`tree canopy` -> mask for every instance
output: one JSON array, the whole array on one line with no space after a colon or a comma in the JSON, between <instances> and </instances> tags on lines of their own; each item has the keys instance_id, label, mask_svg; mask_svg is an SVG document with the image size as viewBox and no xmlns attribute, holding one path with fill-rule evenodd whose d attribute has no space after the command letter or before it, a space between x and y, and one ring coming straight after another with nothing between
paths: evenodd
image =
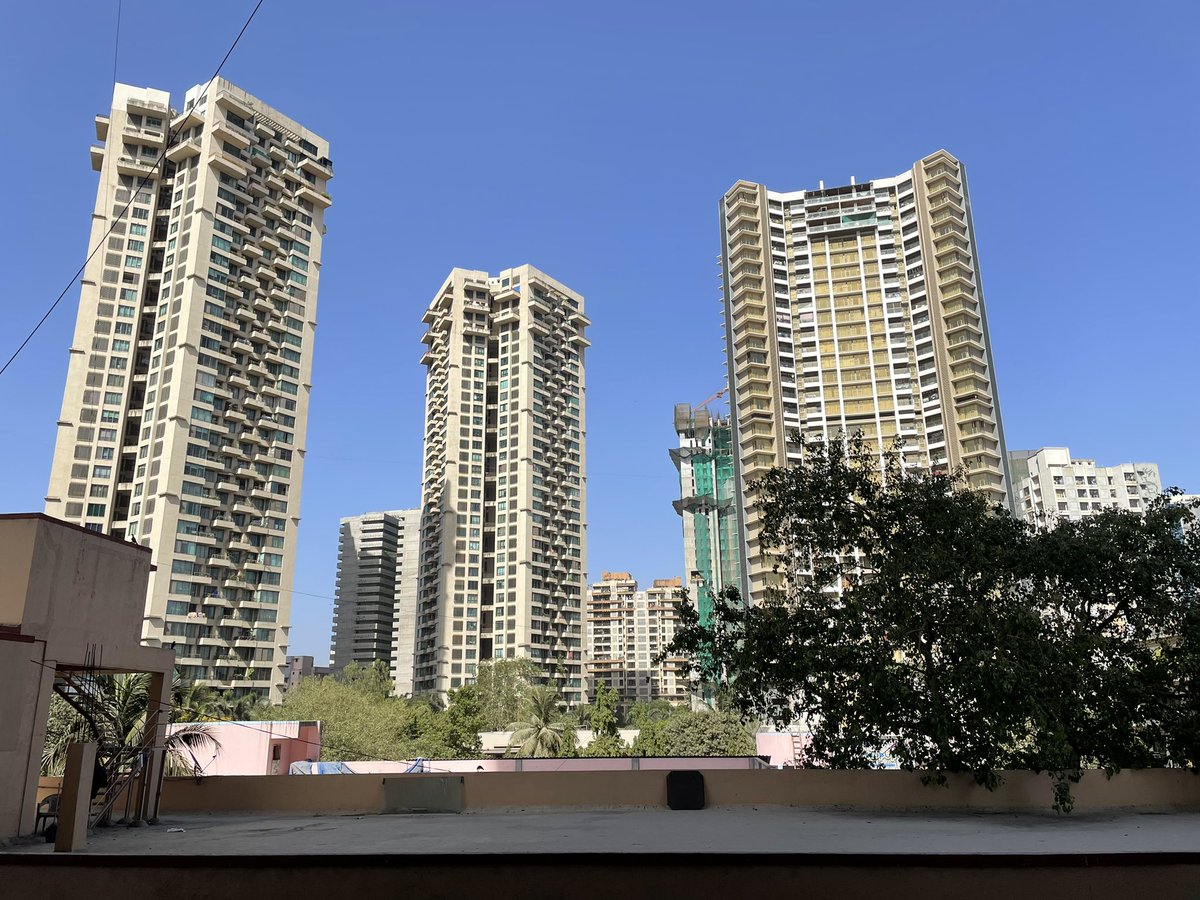
<instances>
[{"instance_id":1,"label":"tree canopy","mask_svg":"<svg viewBox=\"0 0 1200 900\"><path fill-rule=\"evenodd\" d=\"M755 485L763 545L773 548L775 585L767 602L748 609L733 589L717 597L712 624L703 626L694 607L683 604L683 623L667 652L688 653L702 668L701 677L726 689L736 710L784 725L800 719L812 727L809 765L858 768L876 765L881 752L937 781L952 772L967 773L992 788L1006 767L1055 772L1058 806L1069 806L1067 783L1081 768L1196 764L1200 643L1200 528L1185 527L1195 514L1168 492L1140 515L1113 509L1045 531L1032 528L966 485L961 473L906 471L895 448L884 453L857 437L828 444L802 441L803 462L771 470Z\"/></svg>"},{"instance_id":2,"label":"tree canopy","mask_svg":"<svg viewBox=\"0 0 1200 900\"><path fill-rule=\"evenodd\" d=\"M647 757L664 756L753 756L756 752L755 740L743 723L740 716L732 712L694 711L676 708L668 718L647 718L640 726L640 731L631 748L631 755Z\"/></svg>"},{"instance_id":3,"label":"tree canopy","mask_svg":"<svg viewBox=\"0 0 1200 900\"><path fill-rule=\"evenodd\" d=\"M483 723L483 730L492 731L508 730L510 724L520 717L525 707L525 703L531 689L538 681L542 673L538 665L531 659L523 657L508 659L491 659L482 661L478 666L475 677L475 687Z\"/></svg>"},{"instance_id":4,"label":"tree canopy","mask_svg":"<svg viewBox=\"0 0 1200 900\"><path fill-rule=\"evenodd\" d=\"M596 684L594 700L590 708L589 723L594 736L582 755L589 757L609 757L629 755L629 746L624 742L619 733L617 713L619 698L617 690L602 683Z\"/></svg>"},{"instance_id":5,"label":"tree canopy","mask_svg":"<svg viewBox=\"0 0 1200 900\"><path fill-rule=\"evenodd\" d=\"M561 699L553 689L547 686L538 686L530 689L524 699L521 716L510 724L509 728L512 732L509 748L512 755L523 757L559 757L566 746L573 746L573 736L569 742L564 736L566 725L563 719Z\"/></svg>"},{"instance_id":6,"label":"tree canopy","mask_svg":"<svg viewBox=\"0 0 1200 900\"><path fill-rule=\"evenodd\" d=\"M360 667L352 662L336 677L303 679L286 693L281 705L260 709L256 716L261 720L320 720L323 724L320 758L327 761L398 760L418 758L456 758L476 755L480 748L477 725L481 721L475 692L466 688L453 692L448 709L438 712L425 700L393 697L385 666Z\"/></svg>"}]
</instances>

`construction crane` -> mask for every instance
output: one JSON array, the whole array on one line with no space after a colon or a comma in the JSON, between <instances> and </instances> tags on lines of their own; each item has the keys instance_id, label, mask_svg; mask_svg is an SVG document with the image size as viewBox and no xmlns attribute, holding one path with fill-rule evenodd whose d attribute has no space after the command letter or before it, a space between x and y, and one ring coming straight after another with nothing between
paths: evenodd
<instances>
[{"instance_id":1,"label":"construction crane","mask_svg":"<svg viewBox=\"0 0 1200 900\"><path fill-rule=\"evenodd\" d=\"M705 407L709 404L725 395L728 391L728 386L718 391L703 401L692 408L693 413L694 412Z\"/></svg>"}]
</instances>

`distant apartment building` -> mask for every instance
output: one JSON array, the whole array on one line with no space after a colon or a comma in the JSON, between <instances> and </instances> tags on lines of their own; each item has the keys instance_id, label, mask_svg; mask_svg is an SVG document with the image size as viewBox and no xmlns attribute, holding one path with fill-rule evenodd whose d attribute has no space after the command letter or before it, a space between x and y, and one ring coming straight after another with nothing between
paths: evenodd
<instances>
[{"instance_id":1,"label":"distant apartment building","mask_svg":"<svg viewBox=\"0 0 1200 900\"><path fill-rule=\"evenodd\" d=\"M902 438L904 464L925 469L963 467L968 482L1000 503L1009 504L1004 442L965 167L949 153L939 150L895 177L813 190L779 192L742 180L720 200L726 352L735 456L737 512L744 536L743 567L751 601L760 603L772 582L770 551L759 542L759 517L747 485L769 469L801 458L793 433L824 441L860 432L881 449Z\"/></svg>"},{"instance_id":2,"label":"distant apartment building","mask_svg":"<svg viewBox=\"0 0 1200 900\"><path fill-rule=\"evenodd\" d=\"M1109 507L1140 512L1163 491L1158 466L1154 463L1127 463L1109 467L1098 466L1093 459L1073 457L1067 447L1048 447L1033 451L1013 451L1008 454L1017 514L1034 524L1047 527L1060 519L1079 520Z\"/></svg>"},{"instance_id":3,"label":"distant apartment building","mask_svg":"<svg viewBox=\"0 0 1200 900\"><path fill-rule=\"evenodd\" d=\"M314 656L304 656L288 656L286 660L287 668L286 688L290 689L296 686L304 677L322 677L331 674L328 666L315 666Z\"/></svg>"},{"instance_id":4,"label":"distant apartment building","mask_svg":"<svg viewBox=\"0 0 1200 900\"><path fill-rule=\"evenodd\" d=\"M596 685L601 683L618 691L620 708L626 712L634 702L657 700L685 703L689 700L688 687L689 667L686 659L679 657L656 663L655 656L664 650L673 637L679 621L677 593L682 586L682 578L658 579L647 590L638 590L638 584L628 572L604 572L600 582L593 584L589 593L587 612L588 654L588 696L594 698Z\"/></svg>"},{"instance_id":5,"label":"distant apartment building","mask_svg":"<svg viewBox=\"0 0 1200 900\"><path fill-rule=\"evenodd\" d=\"M427 377L422 504L422 546L414 679L416 691L441 693L472 681L480 659L525 657L533 658L571 706L583 700L583 615L586 590L585 361L587 319L582 296L528 264L496 274L454 268L424 315Z\"/></svg>"},{"instance_id":6,"label":"distant apartment building","mask_svg":"<svg viewBox=\"0 0 1200 900\"><path fill-rule=\"evenodd\" d=\"M738 526L733 429L728 417L714 415L705 409L678 403L675 407L674 424L679 446L671 449L670 455L679 473L680 497L673 505L683 522L684 569L688 590L704 624L711 622L714 596L728 587L737 587L746 598L746 587L743 581L743 547Z\"/></svg>"},{"instance_id":7,"label":"distant apartment building","mask_svg":"<svg viewBox=\"0 0 1200 900\"><path fill-rule=\"evenodd\" d=\"M341 519L337 581L330 654L330 668L336 674L352 661L367 666L379 661L386 663L395 681L397 694L404 696L413 694L413 670L420 554L421 509L409 509L370 513Z\"/></svg>"},{"instance_id":8,"label":"distant apartment building","mask_svg":"<svg viewBox=\"0 0 1200 900\"><path fill-rule=\"evenodd\" d=\"M45 511L83 527L150 546L154 557L142 635L149 645L174 647L181 677L277 700L284 686L319 275L331 165L328 142L222 78L187 90L182 111L173 110L167 92L116 84L110 112L96 117L92 167L100 174L89 247L102 246L85 268Z\"/></svg>"}]
</instances>

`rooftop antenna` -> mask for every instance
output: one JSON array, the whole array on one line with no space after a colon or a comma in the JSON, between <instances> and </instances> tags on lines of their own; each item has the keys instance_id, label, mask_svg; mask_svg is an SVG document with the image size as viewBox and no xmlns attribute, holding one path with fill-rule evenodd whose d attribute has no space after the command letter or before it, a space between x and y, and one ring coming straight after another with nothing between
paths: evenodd
<instances>
[{"instance_id":1,"label":"rooftop antenna","mask_svg":"<svg viewBox=\"0 0 1200 900\"><path fill-rule=\"evenodd\" d=\"M824 190L825 186L823 180L819 180L819 190Z\"/></svg>"},{"instance_id":2,"label":"rooftop antenna","mask_svg":"<svg viewBox=\"0 0 1200 900\"><path fill-rule=\"evenodd\" d=\"M854 175L850 176L850 185L853 186L856 184L855 177Z\"/></svg>"}]
</instances>

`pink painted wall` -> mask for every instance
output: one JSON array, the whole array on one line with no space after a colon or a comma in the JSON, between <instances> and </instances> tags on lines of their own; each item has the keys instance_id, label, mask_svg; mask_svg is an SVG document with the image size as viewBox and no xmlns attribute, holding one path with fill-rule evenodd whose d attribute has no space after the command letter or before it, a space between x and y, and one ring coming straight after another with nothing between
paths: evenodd
<instances>
[{"instance_id":1,"label":"pink painted wall","mask_svg":"<svg viewBox=\"0 0 1200 900\"><path fill-rule=\"evenodd\" d=\"M220 748L194 751L203 775L248 775L287 774L290 763L319 758L321 743L320 724L311 722L254 722L207 723L206 727L219 743ZM170 732L181 726L169 726ZM278 760L274 759L278 747Z\"/></svg>"},{"instance_id":2,"label":"pink painted wall","mask_svg":"<svg viewBox=\"0 0 1200 900\"><path fill-rule=\"evenodd\" d=\"M797 754L795 748L798 743L802 747L807 745L808 741L807 735L801 735L801 741L795 742L796 735L787 732L783 733L763 732L755 735L757 755L769 757L769 764L774 767L785 766L795 766L799 763L795 758Z\"/></svg>"},{"instance_id":3,"label":"pink painted wall","mask_svg":"<svg viewBox=\"0 0 1200 900\"><path fill-rule=\"evenodd\" d=\"M312 722L254 722L211 723L207 727L220 743L219 751L196 752L203 775L252 775L287 774L292 763L319 759L321 746L321 724ZM647 770L695 769L714 770L755 768L765 766L795 766L794 735L790 733L765 733L756 734L756 753L769 759L765 764L751 758L638 758L637 768ZM622 771L632 769L635 764L632 758L584 758L580 759L521 759L521 771ZM516 759L491 758L464 760L427 760L423 771L432 772L513 772L518 770ZM356 774L383 774L404 773L412 761L356 761L345 763L346 769ZM272 759L278 747L278 760Z\"/></svg>"},{"instance_id":4,"label":"pink painted wall","mask_svg":"<svg viewBox=\"0 0 1200 900\"><path fill-rule=\"evenodd\" d=\"M759 759L747 757L720 758L714 757L626 758L516 759L494 759L425 760L423 771L427 773L469 773L481 770L485 772L628 771L635 768L655 771L680 769L719 770L758 768L766 767ZM342 764L352 774L400 774L406 772L411 761L356 761Z\"/></svg>"}]
</instances>

